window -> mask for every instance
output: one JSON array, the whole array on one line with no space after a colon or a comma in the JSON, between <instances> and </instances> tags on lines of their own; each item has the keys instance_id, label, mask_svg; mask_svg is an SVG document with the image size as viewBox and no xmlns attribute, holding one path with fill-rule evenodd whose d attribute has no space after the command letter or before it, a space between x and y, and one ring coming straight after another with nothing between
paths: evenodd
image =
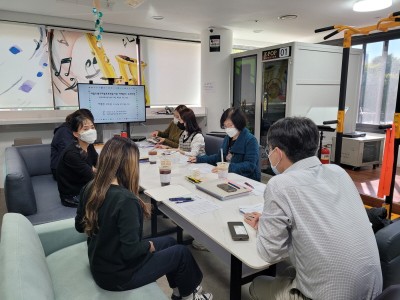
<instances>
[{"instance_id":1,"label":"window","mask_svg":"<svg viewBox=\"0 0 400 300\"><path fill-rule=\"evenodd\" d=\"M201 106L200 93L201 43L169 40L153 38L141 38L141 61L145 62L144 75L144 83L149 94L151 105L155 106L160 105L175 105L180 104Z\"/></svg>"},{"instance_id":2,"label":"window","mask_svg":"<svg viewBox=\"0 0 400 300\"><path fill-rule=\"evenodd\" d=\"M372 131L378 125L392 123L393 119L396 101L400 67L400 39L392 39L394 40L379 41L357 45L360 48L364 50L364 56L365 54L360 94L359 111L357 125L357 130Z\"/></svg>"}]
</instances>

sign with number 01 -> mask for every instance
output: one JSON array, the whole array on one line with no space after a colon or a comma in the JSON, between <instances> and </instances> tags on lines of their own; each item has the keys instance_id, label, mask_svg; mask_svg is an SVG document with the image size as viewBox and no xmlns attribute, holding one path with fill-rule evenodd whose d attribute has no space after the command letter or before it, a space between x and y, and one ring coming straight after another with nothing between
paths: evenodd
<instances>
[{"instance_id":1,"label":"sign with number 01","mask_svg":"<svg viewBox=\"0 0 400 300\"><path fill-rule=\"evenodd\" d=\"M262 52L262 59L263 61L281 58L290 57L291 55L291 46L287 46L289 47L284 47L275 49L267 50Z\"/></svg>"}]
</instances>

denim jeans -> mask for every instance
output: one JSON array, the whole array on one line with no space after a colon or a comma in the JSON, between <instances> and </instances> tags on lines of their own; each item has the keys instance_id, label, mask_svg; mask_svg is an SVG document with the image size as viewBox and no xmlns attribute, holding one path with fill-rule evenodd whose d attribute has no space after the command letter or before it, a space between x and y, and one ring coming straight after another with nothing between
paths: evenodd
<instances>
[{"instance_id":1,"label":"denim jeans","mask_svg":"<svg viewBox=\"0 0 400 300\"><path fill-rule=\"evenodd\" d=\"M138 270L134 273L130 281L120 287L125 290L137 288L153 282L162 276L166 275L168 281L171 288L178 288L181 296L187 296L191 294L201 282L203 275L189 249L185 246L181 245L177 245L175 240L170 237L159 237L147 239L152 241L156 250L148 261Z\"/></svg>"}]
</instances>

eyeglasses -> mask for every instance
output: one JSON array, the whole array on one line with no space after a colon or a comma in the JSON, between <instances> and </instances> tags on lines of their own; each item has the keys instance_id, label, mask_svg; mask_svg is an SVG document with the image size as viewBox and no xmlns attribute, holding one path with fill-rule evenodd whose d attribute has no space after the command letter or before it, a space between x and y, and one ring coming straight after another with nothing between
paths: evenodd
<instances>
[{"instance_id":1,"label":"eyeglasses","mask_svg":"<svg viewBox=\"0 0 400 300\"><path fill-rule=\"evenodd\" d=\"M265 154L269 157L276 148L275 148L271 150L270 149L269 147L266 147L265 152Z\"/></svg>"},{"instance_id":2,"label":"eyeglasses","mask_svg":"<svg viewBox=\"0 0 400 300\"><path fill-rule=\"evenodd\" d=\"M224 125L223 128L224 129L230 128L234 128L235 127L234 124L226 124L228 125Z\"/></svg>"}]
</instances>

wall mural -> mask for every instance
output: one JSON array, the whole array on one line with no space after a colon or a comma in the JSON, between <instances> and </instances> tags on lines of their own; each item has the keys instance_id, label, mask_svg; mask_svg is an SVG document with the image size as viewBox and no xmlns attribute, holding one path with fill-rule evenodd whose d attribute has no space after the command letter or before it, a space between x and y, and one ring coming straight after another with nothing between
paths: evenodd
<instances>
[{"instance_id":1,"label":"wall mural","mask_svg":"<svg viewBox=\"0 0 400 300\"><path fill-rule=\"evenodd\" d=\"M49 67L48 50L45 26L34 26L5 23L0 23L0 104L0 108L11 109L22 108L46 108L53 107L53 98L51 86L51 80Z\"/></svg>"},{"instance_id":2,"label":"wall mural","mask_svg":"<svg viewBox=\"0 0 400 300\"><path fill-rule=\"evenodd\" d=\"M120 84L128 83L129 85L146 84L144 78L144 70L147 66L146 62L141 62L142 74L140 82L138 78L138 72L136 36L103 33L100 48L96 37L91 33L53 29L48 29L44 26L35 26L16 24L0 23L0 109L35 108L47 108L74 107L78 106L77 83L108 83L107 78L116 78L115 83ZM150 99L146 88L146 105L150 106Z\"/></svg>"},{"instance_id":3,"label":"wall mural","mask_svg":"<svg viewBox=\"0 0 400 300\"><path fill-rule=\"evenodd\" d=\"M124 84L135 85L139 83L138 77L136 41L136 37L134 36L111 34L103 34L101 47L96 46L98 42L94 34L74 31L58 30L53 29L48 32L49 45L51 49L51 58L54 98L56 107L70 106L78 106L77 91L77 84L92 81L95 83L106 83L108 78L117 78L116 84ZM146 92L146 105L150 105L149 95ZM144 78L144 72L142 72L142 80L141 83L145 85ZM143 61L141 65L143 71L146 65Z\"/></svg>"}]
</instances>

